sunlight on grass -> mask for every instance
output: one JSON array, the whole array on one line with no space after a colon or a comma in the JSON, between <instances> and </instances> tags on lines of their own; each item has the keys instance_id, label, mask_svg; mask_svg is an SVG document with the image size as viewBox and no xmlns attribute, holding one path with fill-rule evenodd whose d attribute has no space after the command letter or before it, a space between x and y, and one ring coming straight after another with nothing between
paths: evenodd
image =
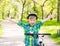
<instances>
[{"instance_id":1,"label":"sunlight on grass","mask_svg":"<svg viewBox=\"0 0 60 46\"><path fill-rule=\"evenodd\" d=\"M59 45L60 43L60 37L56 38L54 39Z\"/></svg>"},{"instance_id":2,"label":"sunlight on grass","mask_svg":"<svg viewBox=\"0 0 60 46\"><path fill-rule=\"evenodd\" d=\"M60 26L42 26L41 29L44 33L45 32L52 33L52 34L57 33L57 31L60 27Z\"/></svg>"},{"instance_id":3,"label":"sunlight on grass","mask_svg":"<svg viewBox=\"0 0 60 46\"><path fill-rule=\"evenodd\" d=\"M60 44L60 36L58 36L57 32L59 28L60 30L60 26L42 26L41 29L41 31L48 33L51 33L51 36L49 37L53 38L53 39L56 43Z\"/></svg>"},{"instance_id":4,"label":"sunlight on grass","mask_svg":"<svg viewBox=\"0 0 60 46\"><path fill-rule=\"evenodd\" d=\"M60 22L57 22L57 20L49 20L51 21L46 21L48 22L44 23L44 26L60 26Z\"/></svg>"},{"instance_id":5,"label":"sunlight on grass","mask_svg":"<svg viewBox=\"0 0 60 46\"><path fill-rule=\"evenodd\" d=\"M43 24L45 26L60 26L60 22L56 22L58 21L55 19L51 20L50 20ZM28 20L26 19L21 20L25 23L28 23ZM39 18L36 22L37 23L41 21Z\"/></svg>"}]
</instances>

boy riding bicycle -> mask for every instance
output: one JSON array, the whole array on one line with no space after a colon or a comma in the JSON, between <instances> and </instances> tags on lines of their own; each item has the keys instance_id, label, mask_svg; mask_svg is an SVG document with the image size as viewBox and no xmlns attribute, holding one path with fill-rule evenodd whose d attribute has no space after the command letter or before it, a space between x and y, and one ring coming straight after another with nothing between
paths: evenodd
<instances>
[{"instance_id":1,"label":"boy riding bicycle","mask_svg":"<svg viewBox=\"0 0 60 46\"><path fill-rule=\"evenodd\" d=\"M37 23L36 22L36 21L38 18L36 14L32 13L33 14L29 14L27 18L29 23L27 24L23 23L22 21L16 22L14 22L18 24L18 25L23 27L24 29L25 34L26 33L33 32L35 34L37 34L40 28L43 24L45 22L54 17L54 15L50 15L45 19ZM33 37L25 35L24 42L25 42L25 46L36 46L36 40L37 42L36 37L36 36ZM31 42L32 40L32 44Z\"/></svg>"}]
</instances>

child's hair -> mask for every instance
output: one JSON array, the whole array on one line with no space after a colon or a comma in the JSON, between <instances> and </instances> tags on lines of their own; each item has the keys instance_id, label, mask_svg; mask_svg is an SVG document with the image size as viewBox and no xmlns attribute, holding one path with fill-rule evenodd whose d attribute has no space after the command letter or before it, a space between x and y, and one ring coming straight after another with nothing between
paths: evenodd
<instances>
[{"instance_id":1,"label":"child's hair","mask_svg":"<svg viewBox=\"0 0 60 46\"><path fill-rule=\"evenodd\" d=\"M35 16L36 18L37 19L38 19L37 15L32 13L33 14L29 14L27 17L28 20L30 16Z\"/></svg>"}]
</instances>

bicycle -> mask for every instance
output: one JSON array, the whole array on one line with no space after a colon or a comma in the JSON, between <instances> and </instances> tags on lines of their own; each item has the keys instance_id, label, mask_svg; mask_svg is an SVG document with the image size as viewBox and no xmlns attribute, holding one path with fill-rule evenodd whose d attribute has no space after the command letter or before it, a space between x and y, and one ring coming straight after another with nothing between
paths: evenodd
<instances>
[{"instance_id":1,"label":"bicycle","mask_svg":"<svg viewBox=\"0 0 60 46\"><path fill-rule=\"evenodd\" d=\"M52 35L49 33L40 33L36 34L30 33L26 33L24 34L30 36L34 37L34 35L36 35L36 39L37 41L36 46L45 46L45 44L43 42L44 39L42 38L46 35ZM42 35L40 38L39 35Z\"/></svg>"}]
</instances>

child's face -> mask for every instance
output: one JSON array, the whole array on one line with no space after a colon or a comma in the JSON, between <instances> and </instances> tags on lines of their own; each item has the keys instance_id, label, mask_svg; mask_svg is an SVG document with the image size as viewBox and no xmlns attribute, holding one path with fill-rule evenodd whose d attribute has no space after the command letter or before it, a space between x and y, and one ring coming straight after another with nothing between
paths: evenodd
<instances>
[{"instance_id":1,"label":"child's face","mask_svg":"<svg viewBox=\"0 0 60 46\"><path fill-rule=\"evenodd\" d=\"M36 17L34 16L30 16L28 20L30 25L33 26L36 22Z\"/></svg>"}]
</instances>

